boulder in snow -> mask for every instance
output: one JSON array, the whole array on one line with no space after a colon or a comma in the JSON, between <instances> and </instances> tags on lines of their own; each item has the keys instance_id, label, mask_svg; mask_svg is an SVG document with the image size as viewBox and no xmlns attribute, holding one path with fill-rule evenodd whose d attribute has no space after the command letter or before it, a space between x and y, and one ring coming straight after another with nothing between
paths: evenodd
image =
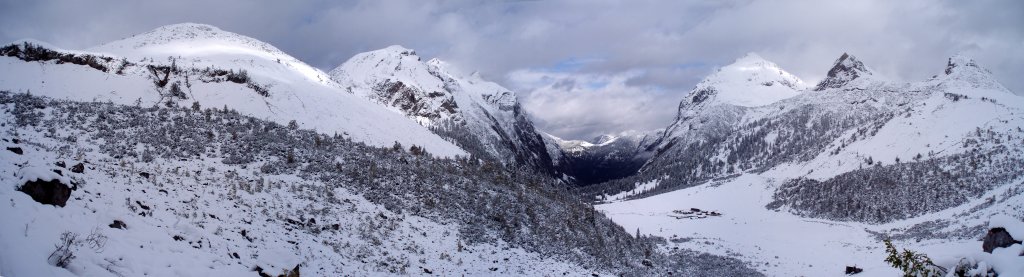
<instances>
[{"instance_id":1,"label":"boulder in snow","mask_svg":"<svg viewBox=\"0 0 1024 277\"><path fill-rule=\"evenodd\" d=\"M107 225L111 228L122 229L126 229L127 227L127 226L123 221L119 220L114 220L112 224Z\"/></svg>"},{"instance_id":2,"label":"boulder in snow","mask_svg":"<svg viewBox=\"0 0 1024 277\"><path fill-rule=\"evenodd\" d=\"M1005 228L1001 227L996 227L991 229L990 229L983 239L983 251L988 253L992 253L995 248L999 248L1008 247L1014 244L1020 244L1022 241L1015 240Z\"/></svg>"},{"instance_id":3,"label":"boulder in snow","mask_svg":"<svg viewBox=\"0 0 1024 277\"><path fill-rule=\"evenodd\" d=\"M19 147L7 147L7 150L19 155L21 155L23 154L23 150Z\"/></svg>"},{"instance_id":4,"label":"boulder in snow","mask_svg":"<svg viewBox=\"0 0 1024 277\"><path fill-rule=\"evenodd\" d=\"M71 194L71 188L67 185L55 179L46 181L37 178L36 180L27 182L18 189L32 197L36 201L43 204L47 204L57 206L64 207Z\"/></svg>"},{"instance_id":5,"label":"boulder in snow","mask_svg":"<svg viewBox=\"0 0 1024 277\"><path fill-rule=\"evenodd\" d=\"M83 173L84 171L84 165L81 163L77 163L71 167L71 171L75 173Z\"/></svg>"}]
</instances>

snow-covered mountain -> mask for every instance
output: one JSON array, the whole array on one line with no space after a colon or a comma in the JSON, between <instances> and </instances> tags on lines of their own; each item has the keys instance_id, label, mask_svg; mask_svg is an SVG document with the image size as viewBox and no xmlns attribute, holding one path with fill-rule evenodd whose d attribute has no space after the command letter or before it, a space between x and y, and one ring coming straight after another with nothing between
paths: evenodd
<instances>
[{"instance_id":1,"label":"snow-covered mountain","mask_svg":"<svg viewBox=\"0 0 1024 277\"><path fill-rule=\"evenodd\" d=\"M549 134L543 133L549 153L552 157L555 166L559 171L575 180L578 186L585 186L633 175L650 158L654 144L663 135L663 130L656 130L652 131L626 131L616 134L609 134L596 137L592 141L574 140L565 140Z\"/></svg>"},{"instance_id":2,"label":"snow-covered mountain","mask_svg":"<svg viewBox=\"0 0 1024 277\"><path fill-rule=\"evenodd\" d=\"M796 76L785 71L774 63L766 60L755 53L749 53L737 59L731 64L720 68L697 84L695 91L684 102L691 105L704 104L729 104L738 106L751 107L762 106L797 95L802 90L806 88L806 84Z\"/></svg>"},{"instance_id":3,"label":"snow-covered mountain","mask_svg":"<svg viewBox=\"0 0 1024 277\"><path fill-rule=\"evenodd\" d=\"M795 86L786 89L790 96L752 106L736 100L718 101L716 95L743 96L761 100L757 78L736 78L716 81L729 65L700 83L681 103L679 114L655 147L654 156L633 176L584 188L604 203L598 207L624 226L642 233L674 238L670 246L720 253L744 253L742 258L771 275L834 275L845 266L860 266L869 276L898 274L884 262L883 238L922 251L951 272L962 267L982 275L990 270L1011 275L1023 274L1019 245L988 253L978 252L979 238L1006 220L1020 223L1024 199L1024 97L1011 93L972 59L959 55L949 58L945 69L927 80L908 82L885 78L850 54L842 54L814 88ZM787 76L782 70L774 70L771 79Z\"/></svg>"},{"instance_id":4,"label":"snow-covered mountain","mask_svg":"<svg viewBox=\"0 0 1024 277\"><path fill-rule=\"evenodd\" d=\"M704 129L713 132L726 131L736 124L746 110L771 104L778 101L796 96L809 88L802 80L755 53L749 53L720 68L697 84L690 94L681 101L676 120L665 129L647 132L628 132L616 135L608 135L597 138L592 142L578 141L567 141L548 136L550 153L561 170L572 175L583 185L587 185L621 178L634 174L660 149L664 149L675 143L677 137L693 137L696 129ZM622 185L616 190L631 189L632 185ZM553 151L556 147L562 151Z\"/></svg>"},{"instance_id":5,"label":"snow-covered mountain","mask_svg":"<svg viewBox=\"0 0 1024 277\"><path fill-rule=\"evenodd\" d=\"M743 111L753 107L764 106L800 94L806 87L805 83L795 76L783 70L776 64L766 60L754 53L749 53L730 64L720 68L714 73L704 79L681 101L676 119L667 129L667 135L671 137L684 135L692 128L697 128L693 124L711 123L730 125L735 123L729 119L734 118Z\"/></svg>"},{"instance_id":6,"label":"snow-covered mountain","mask_svg":"<svg viewBox=\"0 0 1024 277\"><path fill-rule=\"evenodd\" d=\"M950 58L946 69L932 78L918 82L892 81L879 77L853 56L844 53L828 72L827 77L811 90L798 91L795 96L763 106L748 107L720 101L703 101L708 94L758 95L756 87L736 85L711 85L721 72L713 75L696 87L682 103L678 118L668 128L656 147L656 154L635 179L611 185L618 190L626 190L651 180L666 179L652 194L741 173L788 169L799 173L791 176L783 174L780 178L804 177L825 180L850 172L867 172L879 161L886 164L922 163L929 160L937 162L974 153L965 145L977 142L980 129L1011 135L1021 123L1018 117L1020 97L1008 91L992 78L991 74L969 58L958 56ZM741 87L741 91L722 91L730 87ZM739 78L732 81L743 83L753 79ZM923 208L931 211L947 204ZM994 149L1002 149L1007 147L987 146ZM1012 142L1004 138L1001 143Z\"/></svg>"},{"instance_id":7,"label":"snow-covered mountain","mask_svg":"<svg viewBox=\"0 0 1024 277\"><path fill-rule=\"evenodd\" d=\"M947 172L962 159L991 161L992 176L979 169L971 170L970 175L979 178L1014 177L1023 171L1001 169L1016 163L1017 140L1013 139L1021 124L1022 98L1008 91L992 78L991 74L968 58L960 56L950 58L946 70L932 78L918 82L891 81L879 77L853 56L844 53L828 72L828 76L813 89L795 92L795 96L762 106L751 107L722 102L697 101L710 91L715 95L744 93L759 96L758 91L747 85L709 85L721 72L714 74L695 88L683 102L677 120L670 125L656 147L655 155L634 179L616 185L620 191L651 180L662 179L659 189L652 190L651 194L694 185L708 180L749 172L781 172L777 176L784 179L805 178L826 182L859 174L877 174L888 168L941 164ZM837 216L847 219L881 222L936 210L964 202L966 197L958 200L934 199L905 215L889 213L883 217L865 214L822 214L810 212L818 216ZM742 88L741 91L726 91L729 87ZM732 80L742 83L753 79L741 79ZM993 141L988 132L1001 139ZM778 70L780 76L787 76L784 71Z\"/></svg>"},{"instance_id":8,"label":"snow-covered mountain","mask_svg":"<svg viewBox=\"0 0 1024 277\"><path fill-rule=\"evenodd\" d=\"M495 83L484 80L477 74L465 74L450 64L435 58L424 62L413 50L398 46L391 46L383 49L358 54L330 72L331 77L350 93L374 101L416 121L455 143L474 155L508 164L538 169L545 172L553 172L552 163L542 138L526 115L517 101L515 93Z\"/></svg>"},{"instance_id":9,"label":"snow-covered mountain","mask_svg":"<svg viewBox=\"0 0 1024 277\"><path fill-rule=\"evenodd\" d=\"M6 47L0 61L0 89L15 92L29 91L37 95L80 101L102 101L139 106L170 105L226 108L235 110L243 114L284 124L294 120L299 127L314 129L330 134L337 133L358 141L380 146L390 146L397 142L407 146L419 145L432 154L442 156L465 155L465 151L419 125L365 100L345 92L323 72L304 63L261 41L226 31L210 25L185 23L161 27L151 31L81 51L60 49L43 43L27 41L14 43Z\"/></svg>"}]
</instances>

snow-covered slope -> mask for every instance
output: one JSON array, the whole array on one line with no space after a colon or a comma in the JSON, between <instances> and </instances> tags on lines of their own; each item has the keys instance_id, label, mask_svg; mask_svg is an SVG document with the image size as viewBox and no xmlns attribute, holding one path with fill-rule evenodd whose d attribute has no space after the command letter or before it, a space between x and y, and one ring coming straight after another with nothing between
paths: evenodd
<instances>
[{"instance_id":1,"label":"snow-covered slope","mask_svg":"<svg viewBox=\"0 0 1024 277\"><path fill-rule=\"evenodd\" d=\"M18 93L0 92L0 190L0 226L0 276L256 276L261 271L272 276L295 271L307 276L439 274L480 276L594 272L575 263L555 258L554 252L531 250L488 235L496 231L473 220L467 225L454 210L476 199L492 207L497 201L474 193L513 198L516 193L492 191L488 180L460 180L451 162L370 147L338 137L320 135L222 111L204 113L182 108L140 108L113 104L52 101ZM63 233L77 235L65 252L74 256L62 267L54 261ZM441 172L430 172L428 177L409 178L427 173L410 170L412 159L417 168L449 167ZM57 182L54 186L31 190L29 182ZM419 199L430 199L432 205L409 209ZM472 212L498 216L484 208L472 208ZM539 194L520 192L525 202ZM387 169L386 174L374 173L377 165ZM533 207L547 211L546 204L534 203ZM408 190L411 186L431 188L427 190ZM530 238L544 237L534 230ZM389 184L388 180L404 180L399 184ZM469 234L470 229L484 234Z\"/></svg>"},{"instance_id":2,"label":"snow-covered slope","mask_svg":"<svg viewBox=\"0 0 1024 277\"><path fill-rule=\"evenodd\" d=\"M411 118L442 136L450 139L474 155L499 161L503 163L529 167L548 172L552 171L551 161L541 137L518 103L514 93L498 84L481 79L478 74L466 74L443 61L436 59L424 61L413 50L398 46L392 46L382 49L358 54L330 72L331 77L352 94L369 99Z\"/></svg>"},{"instance_id":3,"label":"snow-covered slope","mask_svg":"<svg viewBox=\"0 0 1024 277\"><path fill-rule=\"evenodd\" d=\"M855 266L865 271L854 276L902 276L902 273L884 262L886 255L882 240L889 236L899 248L907 248L927 255L937 264L951 270L960 262L985 262L990 266L997 262L1002 276L1019 276L1024 273L1024 257L981 252L981 239L993 219L1013 215L1013 220L1022 221L1019 215L1024 211L1024 180L998 184L995 189L965 204L925 216L880 225L805 218L785 212L765 209L781 180L753 174L746 174L735 178L708 183L641 199L603 204L596 207L628 230L636 230L643 235L652 235L668 238L667 248L676 247L734 257L749 263L769 276L844 276L846 266ZM1000 249L1005 254L1021 250L1017 247ZM707 212L690 212L696 209Z\"/></svg>"},{"instance_id":4,"label":"snow-covered slope","mask_svg":"<svg viewBox=\"0 0 1024 277\"><path fill-rule=\"evenodd\" d=\"M585 186L632 175L650 158L652 153L651 149L661 136L664 130L642 131L630 131L598 136L591 141L573 140L566 140L544 133L545 140L550 155L559 171L573 178L578 186Z\"/></svg>"},{"instance_id":5,"label":"snow-covered slope","mask_svg":"<svg viewBox=\"0 0 1024 277\"><path fill-rule=\"evenodd\" d=\"M187 23L165 26L148 32L81 51L49 49L58 54L26 58L9 53L0 58L0 90L19 92L30 91L34 94L80 101L103 101L140 106L171 105L229 108L248 115L281 123L296 121L298 127L314 129L327 134L338 133L358 141L380 146L390 146L396 141L406 145L420 145L433 155L445 156L462 155L466 152L419 125L365 100L345 92L325 74L267 44L251 38L225 31L209 25ZM54 55L90 57L105 68L69 63L67 58L55 58ZM26 48L27 44L15 43L16 48Z\"/></svg>"}]
</instances>

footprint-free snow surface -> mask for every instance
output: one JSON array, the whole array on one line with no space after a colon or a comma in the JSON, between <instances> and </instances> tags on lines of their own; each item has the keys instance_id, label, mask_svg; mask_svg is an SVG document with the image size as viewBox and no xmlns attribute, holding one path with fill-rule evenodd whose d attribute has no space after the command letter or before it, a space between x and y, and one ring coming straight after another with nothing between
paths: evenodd
<instances>
[{"instance_id":1,"label":"footprint-free snow surface","mask_svg":"<svg viewBox=\"0 0 1024 277\"><path fill-rule=\"evenodd\" d=\"M1000 272L1024 273L1024 258L982 252L981 241L992 217L1024 213L1024 182L1017 181L999 186L979 199L960 206L925 216L878 225L800 217L787 212L765 209L778 185L774 178L750 174L727 180L714 182L645 198L597 205L598 209L629 230L636 230L639 234L666 237L669 242L667 248L689 249L737 258L770 276L842 276L846 266L856 266L865 270L863 276L897 276L901 273L884 262L886 256L882 239L892 236L900 248L906 248L925 253L941 266L952 269L962 257L999 265ZM708 211L698 216L683 216L698 213L693 210ZM1010 218L1008 222L1020 222Z\"/></svg>"}]
</instances>

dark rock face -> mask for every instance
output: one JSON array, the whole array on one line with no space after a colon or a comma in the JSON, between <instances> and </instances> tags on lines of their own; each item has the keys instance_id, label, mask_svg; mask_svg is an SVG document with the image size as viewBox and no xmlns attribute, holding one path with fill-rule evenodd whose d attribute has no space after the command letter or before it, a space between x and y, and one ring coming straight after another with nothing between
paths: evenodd
<instances>
[{"instance_id":1,"label":"dark rock face","mask_svg":"<svg viewBox=\"0 0 1024 277\"><path fill-rule=\"evenodd\" d=\"M389 80L374 87L380 102L386 105L399 108L408 115L419 116L432 119L436 119L441 117L443 113L453 114L458 111L458 106L455 102L453 96L443 92L426 92L422 91L416 87L408 85L400 81L394 81ZM438 110L434 108L429 104L436 98L441 100L441 105Z\"/></svg>"},{"instance_id":2,"label":"dark rock face","mask_svg":"<svg viewBox=\"0 0 1024 277\"><path fill-rule=\"evenodd\" d=\"M292 270L285 270L282 274L276 275L279 277L300 277L300 265L296 265ZM259 276L264 277L274 277L274 275L271 275L266 272L265 272L263 268L259 266L255 266L253 270L257 272Z\"/></svg>"},{"instance_id":3,"label":"dark rock face","mask_svg":"<svg viewBox=\"0 0 1024 277\"><path fill-rule=\"evenodd\" d=\"M126 229L127 227L127 226L123 221L119 220L114 220L112 224L107 225L111 228L122 229Z\"/></svg>"},{"instance_id":4,"label":"dark rock face","mask_svg":"<svg viewBox=\"0 0 1024 277\"><path fill-rule=\"evenodd\" d=\"M7 147L7 151L8 150L16 154L21 155L23 154L23 150L19 147Z\"/></svg>"},{"instance_id":5,"label":"dark rock face","mask_svg":"<svg viewBox=\"0 0 1024 277\"><path fill-rule=\"evenodd\" d=\"M71 167L71 171L75 173L83 173L84 171L84 165L81 163L77 163Z\"/></svg>"},{"instance_id":6,"label":"dark rock face","mask_svg":"<svg viewBox=\"0 0 1024 277\"><path fill-rule=\"evenodd\" d=\"M27 182L18 189L32 197L36 201L43 204L47 204L57 206L64 207L71 194L71 188L57 180L44 181L39 179Z\"/></svg>"},{"instance_id":7,"label":"dark rock face","mask_svg":"<svg viewBox=\"0 0 1024 277\"><path fill-rule=\"evenodd\" d=\"M845 274L850 275L861 273L864 270L855 266L846 266L845 270Z\"/></svg>"},{"instance_id":8,"label":"dark rock face","mask_svg":"<svg viewBox=\"0 0 1024 277\"><path fill-rule=\"evenodd\" d=\"M988 253L992 253L995 248L1009 247L1014 244L1019 244L1022 242L1014 239L1005 229L1000 227L990 229L983 239L983 251Z\"/></svg>"},{"instance_id":9,"label":"dark rock face","mask_svg":"<svg viewBox=\"0 0 1024 277\"><path fill-rule=\"evenodd\" d=\"M828 71L826 78L821 81L815 88L814 91L819 91L830 88L838 88L853 80L866 75L872 75L872 74L861 61L850 55L844 53L835 63L833 67Z\"/></svg>"}]
</instances>

